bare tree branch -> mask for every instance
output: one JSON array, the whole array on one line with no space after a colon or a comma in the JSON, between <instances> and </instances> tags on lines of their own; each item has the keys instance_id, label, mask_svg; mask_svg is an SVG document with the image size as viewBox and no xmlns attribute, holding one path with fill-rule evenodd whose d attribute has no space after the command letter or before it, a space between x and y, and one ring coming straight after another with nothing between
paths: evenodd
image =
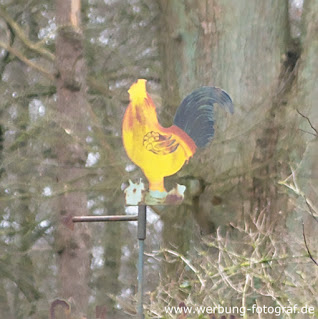
<instances>
[{"instance_id":1,"label":"bare tree branch","mask_svg":"<svg viewBox=\"0 0 318 319\"><path fill-rule=\"evenodd\" d=\"M15 56L27 65L38 71L51 80L54 81L55 79L54 75L44 68L35 63L31 61L20 52L12 47L1 41L0 42L0 46Z\"/></svg>"},{"instance_id":2,"label":"bare tree branch","mask_svg":"<svg viewBox=\"0 0 318 319\"><path fill-rule=\"evenodd\" d=\"M312 217L314 218L316 222L318 222L318 218L314 215L314 209L311 205L311 204L310 200L309 203L306 197L305 200L305 201L308 208L311 213Z\"/></svg>"},{"instance_id":3,"label":"bare tree branch","mask_svg":"<svg viewBox=\"0 0 318 319\"><path fill-rule=\"evenodd\" d=\"M10 25L5 21L4 22L4 23L7 29L6 31L7 43L8 46L12 46L14 41L14 37L15 35ZM0 63L0 74L2 74L5 69L7 63L9 59L8 58L10 55L11 54L7 51L2 55L1 60L5 63Z\"/></svg>"},{"instance_id":4,"label":"bare tree branch","mask_svg":"<svg viewBox=\"0 0 318 319\"><path fill-rule=\"evenodd\" d=\"M313 203L299 187L297 183L295 172L293 168L291 167L292 174L288 176L285 180L281 181L277 181L279 185L283 185L290 189L296 194L300 196L304 199L306 204L308 207L311 214L315 219L317 222L318 210L318 209ZM287 182L292 176L293 183L289 183Z\"/></svg>"},{"instance_id":5,"label":"bare tree branch","mask_svg":"<svg viewBox=\"0 0 318 319\"><path fill-rule=\"evenodd\" d=\"M26 35L22 29L6 12L4 8L0 6L0 15L10 26L14 32L19 38L23 43L25 46L31 50L36 52L47 59L51 61L55 61L55 55L46 49L42 47L41 43L33 43Z\"/></svg>"},{"instance_id":6,"label":"bare tree branch","mask_svg":"<svg viewBox=\"0 0 318 319\"><path fill-rule=\"evenodd\" d=\"M309 256L312 261L318 266L318 262L314 259L309 249L306 238L305 233L304 222L303 224L303 237L306 249Z\"/></svg>"},{"instance_id":7,"label":"bare tree branch","mask_svg":"<svg viewBox=\"0 0 318 319\"><path fill-rule=\"evenodd\" d=\"M318 131L313 125L308 117L303 114L297 109L296 108L297 113L307 120L310 126L315 132L314 136L315 135L317 138L318 136Z\"/></svg>"}]
</instances>

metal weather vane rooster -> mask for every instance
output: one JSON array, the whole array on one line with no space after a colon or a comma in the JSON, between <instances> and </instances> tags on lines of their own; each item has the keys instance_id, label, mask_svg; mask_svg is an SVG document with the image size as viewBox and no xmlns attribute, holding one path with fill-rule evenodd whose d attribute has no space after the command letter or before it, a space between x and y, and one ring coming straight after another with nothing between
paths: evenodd
<instances>
[{"instance_id":1,"label":"metal weather vane rooster","mask_svg":"<svg viewBox=\"0 0 318 319\"><path fill-rule=\"evenodd\" d=\"M212 87L200 87L188 95L182 102L177 110L172 127L162 127L158 121L156 109L153 101L146 91L146 80L140 78L128 90L130 102L124 115L122 126L122 135L124 147L130 160L141 168L149 183L149 192L145 190L144 183L134 184L130 181L130 185L126 190L126 201L127 205L148 204L162 204L175 203L183 199L184 186L177 185L177 187L168 193L164 186L164 177L172 175L179 171L182 167L195 153L197 148L205 147L211 140L214 134L214 102L233 114L234 108L230 96L220 88Z\"/></svg>"}]
</instances>

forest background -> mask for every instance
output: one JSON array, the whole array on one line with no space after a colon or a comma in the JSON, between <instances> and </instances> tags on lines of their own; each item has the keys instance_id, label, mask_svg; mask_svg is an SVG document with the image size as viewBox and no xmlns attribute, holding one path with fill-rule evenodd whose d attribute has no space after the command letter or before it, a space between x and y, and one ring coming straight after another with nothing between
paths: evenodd
<instances>
[{"instance_id":1,"label":"forest background","mask_svg":"<svg viewBox=\"0 0 318 319\"><path fill-rule=\"evenodd\" d=\"M313 317L318 317L318 269L317 265L318 171L318 4L316 0L243 1L227 0L129 0L55 0L0 0L0 73L1 77L0 128L0 312L3 319L48 318L51 302L58 297L72 306L72 317L95 318L96 310L107 313L107 318L126 318L135 313L137 244L135 222L123 223L77 225L70 231L68 222L73 215L135 214L134 208L125 208L123 190L130 180L138 181L143 173L126 158L121 139L121 121L128 102L128 88L138 77L147 79L148 90L156 103L161 123L171 125L175 110L185 95L201 85L215 85L228 91L236 106L232 116L215 107L216 135L208 148L199 152L178 174L167 179L168 188L177 182L187 186L186 202L178 207L149 207L145 267L146 314L150 318L177 318L163 310L165 306L177 306L181 301L188 305L223 306L312 306L315 310ZM279 318L308 318L308 314L282 314ZM256 313L245 318L260 318ZM273 318L264 313L261 318Z\"/></svg>"}]
</instances>

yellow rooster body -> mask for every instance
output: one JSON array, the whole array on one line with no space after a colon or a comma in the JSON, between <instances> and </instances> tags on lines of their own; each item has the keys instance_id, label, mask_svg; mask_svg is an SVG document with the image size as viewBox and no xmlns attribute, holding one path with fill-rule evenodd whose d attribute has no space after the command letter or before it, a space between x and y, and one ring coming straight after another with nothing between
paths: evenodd
<instances>
[{"instance_id":1,"label":"yellow rooster body","mask_svg":"<svg viewBox=\"0 0 318 319\"><path fill-rule=\"evenodd\" d=\"M124 146L128 156L135 164L141 168L149 182L149 190L164 192L164 177L175 174L194 153L196 149L196 145L189 136L178 127L174 125L169 128L165 128L160 125L158 121L155 106L151 98L146 91L146 80L139 80L132 85L129 91L130 97L130 103L125 113L122 127L123 129L122 133Z\"/></svg>"},{"instance_id":2,"label":"yellow rooster body","mask_svg":"<svg viewBox=\"0 0 318 319\"><path fill-rule=\"evenodd\" d=\"M123 118L122 132L123 143L128 156L132 162L141 168L149 182L149 190L154 191L165 192L164 181L164 177L172 175L179 171L182 167L195 153L197 146L201 146L206 144L213 134L213 121L210 126L211 118L208 116L209 124L207 128L204 127L206 121L199 118L205 115L206 105L199 101L206 101L207 94L204 88L189 95L180 106L175 118L175 124L168 128L164 128L159 124L155 106L151 98L146 91L146 80L140 79L130 87L129 91L130 101ZM225 92L217 88L213 88L213 92L219 94L221 98ZM199 126L198 130L194 127L199 119L203 126L203 130ZM193 101L196 108L200 108L199 113L195 110L193 111L190 107ZM189 136L187 130L192 134L195 139ZM185 117L189 117L189 124ZM223 101L229 104L229 101ZM198 135L200 130L203 131Z\"/></svg>"}]
</instances>

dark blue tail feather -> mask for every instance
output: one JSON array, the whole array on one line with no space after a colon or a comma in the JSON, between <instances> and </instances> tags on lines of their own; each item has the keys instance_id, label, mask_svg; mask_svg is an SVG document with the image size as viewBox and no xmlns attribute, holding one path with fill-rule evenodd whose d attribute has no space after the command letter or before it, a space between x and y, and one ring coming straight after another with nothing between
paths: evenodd
<instances>
[{"instance_id":1,"label":"dark blue tail feather","mask_svg":"<svg viewBox=\"0 0 318 319\"><path fill-rule=\"evenodd\" d=\"M231 98L226 92L219 88L213 87L202 87L195 90L184 99L177 110L174 120L174 124L187 133L194 141L197 147L203 147L207 145L214 136L214 103L218 104L223 108L231 113L234 113L234 107Z\"/></svg>"}]
</instances>

